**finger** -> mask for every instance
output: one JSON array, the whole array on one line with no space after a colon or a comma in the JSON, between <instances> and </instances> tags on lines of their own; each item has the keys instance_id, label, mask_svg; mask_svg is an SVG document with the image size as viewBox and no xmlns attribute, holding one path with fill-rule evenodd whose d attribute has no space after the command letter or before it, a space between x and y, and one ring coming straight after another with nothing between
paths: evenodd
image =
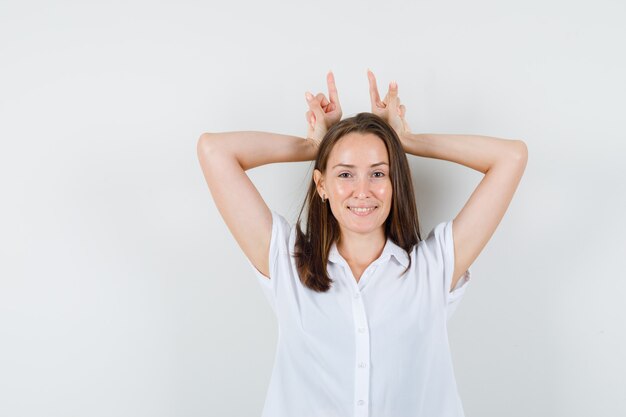
<instances>
[{"instance_id":1,"label":"finger","mask_svg":"<svg viewBox=\"0 0 626 417\"><path fill-rule=\"evenodd\" d=\"M396 113L398 110L398 94L397 96L398 90L397 83L394 82L396 81L392 81L391 83L390 81L388 92L386 96L384 101L391 109L395 109Z\"/></svg>"},{"instance_id":2,"label":"finger","mask_svg":"<svg viewBox=\"0 0 626 417\"><path fill-rule=\"evenodd\" d=\"M375 77L372 71L368 69L367 74L370 88L369 90L371 102L373 107L381 104L380 98L377 86Z\"/></svg>"},{"instance_id":3,"label":"finger","mask_svg":"<svg viewBox=\"0 0 626 417\"><path fill-rule=\"evenodd\" d=\"M314 107L320 107L321 109L321 102L324 97L322 93L316 94L318 95L313 96L313 94L307 91L305 94L306 98L308 104L311 109L314 109Z\"/></svg>"},{"instance_id":4,"label":"finger","mask_svg":"<svg viewBox=\"0 0 626 417\"><path fill-rule=\"evenodd\" d=\"M409 132L411 131L410 127L404 118L401 118L402 122L403 128L405 132Z\"/></svg>"},{"instance_id":5,"label":"finger","mask_svg":"<svg viewBox=\"0 0 626 417\"><path fill-rule=\"evenodd\" d=\"M334 75L330 70L327 75L327 81L330 103L335 103L338 107L339 105L339 101L338 94L335 82Z\"/></svg>"},{"instance_id":6,"label":"finger","mask_svg":"<svg viewBox=\"0 0 626 417\"><path fill-rule=\"evenodd\" d=\"M396 82L397 81L391 81L389 85L388 95L390 103L393 99L394 103L398 98L398 86Z\"/></svg>"},{"instance_id":7,"label":"finger","mask_svg":"<svg viewBox=\"0 0 626 417\"><path fill-rule=\"evenodd\" d=\"M323 108L327 106L329 103L329 101L328 101L323 93L319 93L316 95L316 99L320 102L320 104Z\"/></svg>"},{"instance_id":8,"label":"finger","mask_svg":"<svg viewBox=\"0 0 626 417\"><path fill-rule=\"evenodd\" d=\"M404 105L400 105L400 114L402 118L404 118L406 114L406 107Z\"/></svg>"},{"instance_id":9,"label":"finger","mask_svg":"<svg viewBox=\"0 0 626 417\"><path fill-rule=\"evenodd\" d=\"M305 94L310 109L314 114L317 120L318 119L323 119L324 112L320 105L319 99L318 98L313 96L308 90Z\"/></svg>"},{"instance_id":10,"label":"finger","mask_svg":"<svg viewBox=\"0 0 626 417\"><path fill-rule=\"evenodd\" d=\"M310 125L313 117L313 112L309 110L305 114L305 118L306 122Z\"/></svg>"}]
</instances>

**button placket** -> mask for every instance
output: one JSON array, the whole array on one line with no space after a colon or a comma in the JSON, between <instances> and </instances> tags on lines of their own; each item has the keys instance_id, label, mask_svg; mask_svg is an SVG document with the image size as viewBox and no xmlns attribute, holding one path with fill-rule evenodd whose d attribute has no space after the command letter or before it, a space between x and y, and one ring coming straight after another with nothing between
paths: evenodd
<instances>
[{"instance_id":1,"label":"button placket","mask_svg":"<svg viewBox=\"0 0 626 417\"><path fill-rule=\"evenodd\" d=\"M362 274L357 285L358 288L361 289L366 285L374 271L375 271L377 267L377 263L371 263L365 270ZM356 280L353 275L354 282L355 281L356 283Z\"/></svg>"},{"instance_id":2,"label":"button placket","mask_svg":"<svg viewBox=\"0 0 626 417\"><path fill-rule=\"evenodd\" d=\"M362 295L354 277L351 282L354 284L352 304L354 325L355 327L355 344L356 350L355 361L355 366L356 370L355 375L354 399L357 406L355 409L355 417L367 417L369 414L368 408L370 377L369 366L368 366L370 354L370 345L365 307L363 302Z\"/></svg>"}]
</instances>

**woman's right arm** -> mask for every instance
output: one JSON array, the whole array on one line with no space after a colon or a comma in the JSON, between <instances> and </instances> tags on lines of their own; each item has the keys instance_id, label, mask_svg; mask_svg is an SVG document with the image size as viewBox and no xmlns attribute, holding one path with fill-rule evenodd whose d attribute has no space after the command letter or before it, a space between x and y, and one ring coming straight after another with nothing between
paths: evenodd
<instances>
[{"instance_id":1,"label":"woman's right arm","mask_svg":"<svg viewBox=\"0 0 626 417\"><path fill-rule=\"evenodd\" d=\"M238 244L252 264L265 276L269 278L269 250L272 226L272 218L270 210L245 171L252 168L272 163L314 160L317 152L317 144L312 140L294 136L252 131L240 132L202 133L197 144L197 152L204 176L219 212Z\"/></svg>"},{"instance_id":2,"label":"woman's right arm","mask_svg":"<svg viewBox=\"0 0 626 417\"><path fill-rule=\"evenodd\" d=\"M200 136L197 146L198 157L207 183L219 212L238 244L252 264L264 275L269 278L269 254L272 226L271 212L258 191L245 172L246 170L271 163L308 161L316 158L320 142L329 128L341 119L342 112L333 75L331 71L327 75L329 100L321 92L315 96L307 92L306 96L309 109L306 114L308 124L307 139L294 136L253 131L205 133Z\"/></svg>"}]
</instances>

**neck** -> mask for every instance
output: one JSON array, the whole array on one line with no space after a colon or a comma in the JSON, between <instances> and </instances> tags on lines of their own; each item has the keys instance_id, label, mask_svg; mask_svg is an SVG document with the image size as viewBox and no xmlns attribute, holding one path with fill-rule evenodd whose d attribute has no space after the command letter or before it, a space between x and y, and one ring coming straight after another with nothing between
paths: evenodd
<instances>
[{"instance_id":1,"label":"neck","mask_svg":"<svg viewBox=\"0 0 626 417\"><path fill-rule=\"evenodd\" d=\"M382 227L377 230L368 234L362 234L351 232L343 232L338 244L337 249L342 257L349 263L364 266L368 265L380 256L384 248L386 241Z\"/></svg>"}]
</instances>

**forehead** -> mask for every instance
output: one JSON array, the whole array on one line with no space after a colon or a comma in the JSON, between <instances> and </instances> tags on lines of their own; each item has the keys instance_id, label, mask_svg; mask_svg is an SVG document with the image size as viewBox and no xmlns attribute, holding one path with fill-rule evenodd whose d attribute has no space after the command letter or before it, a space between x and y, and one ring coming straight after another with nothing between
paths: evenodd
<instances>
[{"instance_id":1,"label":"forehead","mask_svg":"<svg viewBox=\"0 0 626 417\"><path fill-rule=\"evenodd\" d=\"M335 165L340 163L368 167L372 164L380 162L384 162L389 163L387 150L383 140L374 134L370 133L362 133L352 132L339 139L333 148L329 156L328 165L331 169Z\"/></svg>"}]
</instances>

